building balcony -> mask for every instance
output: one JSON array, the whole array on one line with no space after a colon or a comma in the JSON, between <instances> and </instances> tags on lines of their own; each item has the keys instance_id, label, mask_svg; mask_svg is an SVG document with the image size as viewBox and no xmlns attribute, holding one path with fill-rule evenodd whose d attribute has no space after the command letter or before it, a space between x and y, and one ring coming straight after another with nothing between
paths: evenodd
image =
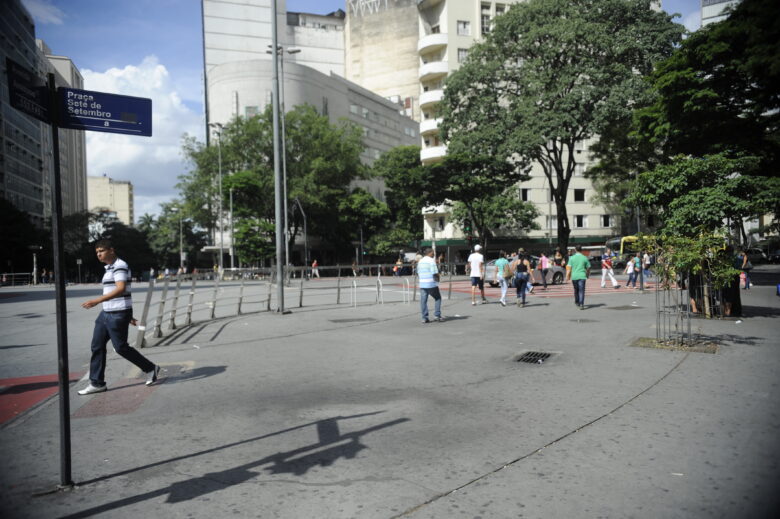
<instances>
[{"instance_id":1,"label":"building balcony","mask_svg":"<svg viewBox=\"0 0 780 519\"><path fill-rule=\"evenodd\" d=\"M444 33L438 33L436 34L429 34L419 39L417 49L419 54L423 54L439 50L447 46L448 42L448 34Z\"/></svg>"},{"instance_id":2,"label":"building balcony","mask_svg":"<svg viewBox=\"0 0 780 519\"><path fill-rule=\"evenodd\" d=\"M446 156L447 150L446 146L434 146L422 149L420 153L420 159L423 164L429 164L437 162L441 160Z\"/></svg>"},{"instance_id":3,"label":"building balcony","mask_svg":"<svg viewBox=\"0 0 780 519\"><path fill-rule=\"evenodd\" d=\"M424 135L436 133L438 132L438 127L442 120L440 117L435 119L427 119L420 122L420 134Z\"/></svg>"},{"instance_id":4,"label":"building balcony","mask_svg":"<svg viewBox=\"0 0 780 519\"><path fill-rule=\"evenodd\" d=\"M449 71L448 63L445 61L432 61L434 62L429 62L422 65L419 70L419 77L420 81L431 81L446 76Z\"/></svg>"},{"instance_id":5,"label":"building balcony","mask_svg":"<svg viewBox=\"0 0 780 519\"><path fill-rule=\"evenodd\" d=\"M444 93L443 89L437 89L421 93L419 102L421 110L427 108L438 103L443 99Z\"/></svg>"}]
</instances>

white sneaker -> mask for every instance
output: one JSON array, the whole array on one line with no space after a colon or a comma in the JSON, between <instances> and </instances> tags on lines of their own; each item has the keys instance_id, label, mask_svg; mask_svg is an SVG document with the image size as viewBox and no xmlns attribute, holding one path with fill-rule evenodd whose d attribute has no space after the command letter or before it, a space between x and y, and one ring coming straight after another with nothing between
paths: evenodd
<instances>
[{"instance_id":1,"label":"white sneaker","mask_svg":"<svg viewBox=\"0 0 780 519\"><path fill-rule=\"evenodd\" d=\"M161 369L159 365L155 365L153 370L148 373L146 384L148 386L153 385L157 380L160 370Z\"/></svg>"},{"instance_id":2,"label":"white sneaker","mask_svg":"<svg viewBox=\"0 0 780 519\"><path fill-rule=\"evenodd\" d=\"M102 386L95 386L90 383L87 387L83 389L78 391L78 395L87 395L97 393L104 392L108 389L106 385Z\"/></svg>"}]
</instances>

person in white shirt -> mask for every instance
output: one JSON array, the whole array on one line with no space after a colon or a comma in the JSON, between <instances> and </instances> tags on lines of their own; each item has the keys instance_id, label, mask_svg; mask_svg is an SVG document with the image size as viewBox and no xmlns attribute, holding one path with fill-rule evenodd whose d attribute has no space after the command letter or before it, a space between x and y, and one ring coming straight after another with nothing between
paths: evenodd
<instances>
[{"instance_id":1,"label":"person in white shirt","mask_svg":"<svg viewBox=\"0 0 780 519\"><path fill-rule=\"evenodd\" d=\"M420 291L420 302L422 323L426 324L430 322L427 302L429 295L433 297L435 302L434 317L436 322L441 322L443 319L441 313L441 305L442 299L438 285L439 273L438 266L434 258L434 252L432 248L425 248L421 258L417 264L417 273L419 277Z\"/></svg>"},{"instance_id":2,"label":"person in white shirt","mask_svg":"<svg viewBox=\"0 0 780 519\"><path fill-rule=\"evenodd\" d=\"M483 248L478 244L474 246L474 252L467 258L467 269L468 267L471 283L471 293L472 305L476 305L476 291L478 286L481 296L481 301L483 304L487 303L487 299L485 298L484 281L484 274L485 266L484 257L479 251Z\"/></svg>"},{"instance_id":3,"label":"person in white shirt","mask_svg":"<svg viewBox=\"0 0 780 519\"><path fill-rule=\"evenodd\" d=\"M127 263L118 258L109 240L99 240L95 246L98 260L106 265L102 281L103 295L85 302L81 306L87 310L102 303L102 309L95 322L91 346L90 383L86 388L78 391L78 395L86 395L106 391L105 373L107 352L106 347L110 339L118 354L134 364L147 375L146 385L152 385L157 381L160 370L160 366L154 364L134 348L129 345L127 340L129 325L137 323L133 317L131 293L130 294L131 273Z\"/></svg>"}]
</instances>

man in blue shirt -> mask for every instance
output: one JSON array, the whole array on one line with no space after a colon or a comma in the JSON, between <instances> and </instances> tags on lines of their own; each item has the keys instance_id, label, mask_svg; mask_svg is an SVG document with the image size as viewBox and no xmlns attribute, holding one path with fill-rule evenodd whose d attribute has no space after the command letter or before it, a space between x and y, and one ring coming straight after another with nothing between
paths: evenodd
<instances>
[{"instance_id":1,"label":"man in blue shirt","mask_svg":"<svg viewBox=\"0 0 780 519\"><path fill-rule=\"evenodd\" d=\"M418 274L420 286L420 300L422 319L423 324L430 322L427 302L429 295L433 297L435 301L435 309L434 311L435 321L440 322L443 320L441 314L441 304L442 298L438 286L438 267L434 259L434 252L432 248L425 248L423 252L423 257L418 261L416 269Z\"/></svg>"}]
</instances>

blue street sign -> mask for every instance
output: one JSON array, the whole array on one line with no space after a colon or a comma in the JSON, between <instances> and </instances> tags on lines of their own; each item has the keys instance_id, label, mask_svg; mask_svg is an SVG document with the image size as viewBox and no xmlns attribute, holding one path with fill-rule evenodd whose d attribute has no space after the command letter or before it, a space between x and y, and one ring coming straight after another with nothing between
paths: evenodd
<instances>
[{"instance_id":1,"label":"blue street sign","mask_svg":"<svg viewBox=\"0 0 780 519\"><path fill-rule=\"evenodd\" d=\"M152 104L151 99L112 94L100 92L61 87L57 89L59 98L60 116L59 127L64 128L146 136L152 136Z\"/></svg>"}]
</instances>

